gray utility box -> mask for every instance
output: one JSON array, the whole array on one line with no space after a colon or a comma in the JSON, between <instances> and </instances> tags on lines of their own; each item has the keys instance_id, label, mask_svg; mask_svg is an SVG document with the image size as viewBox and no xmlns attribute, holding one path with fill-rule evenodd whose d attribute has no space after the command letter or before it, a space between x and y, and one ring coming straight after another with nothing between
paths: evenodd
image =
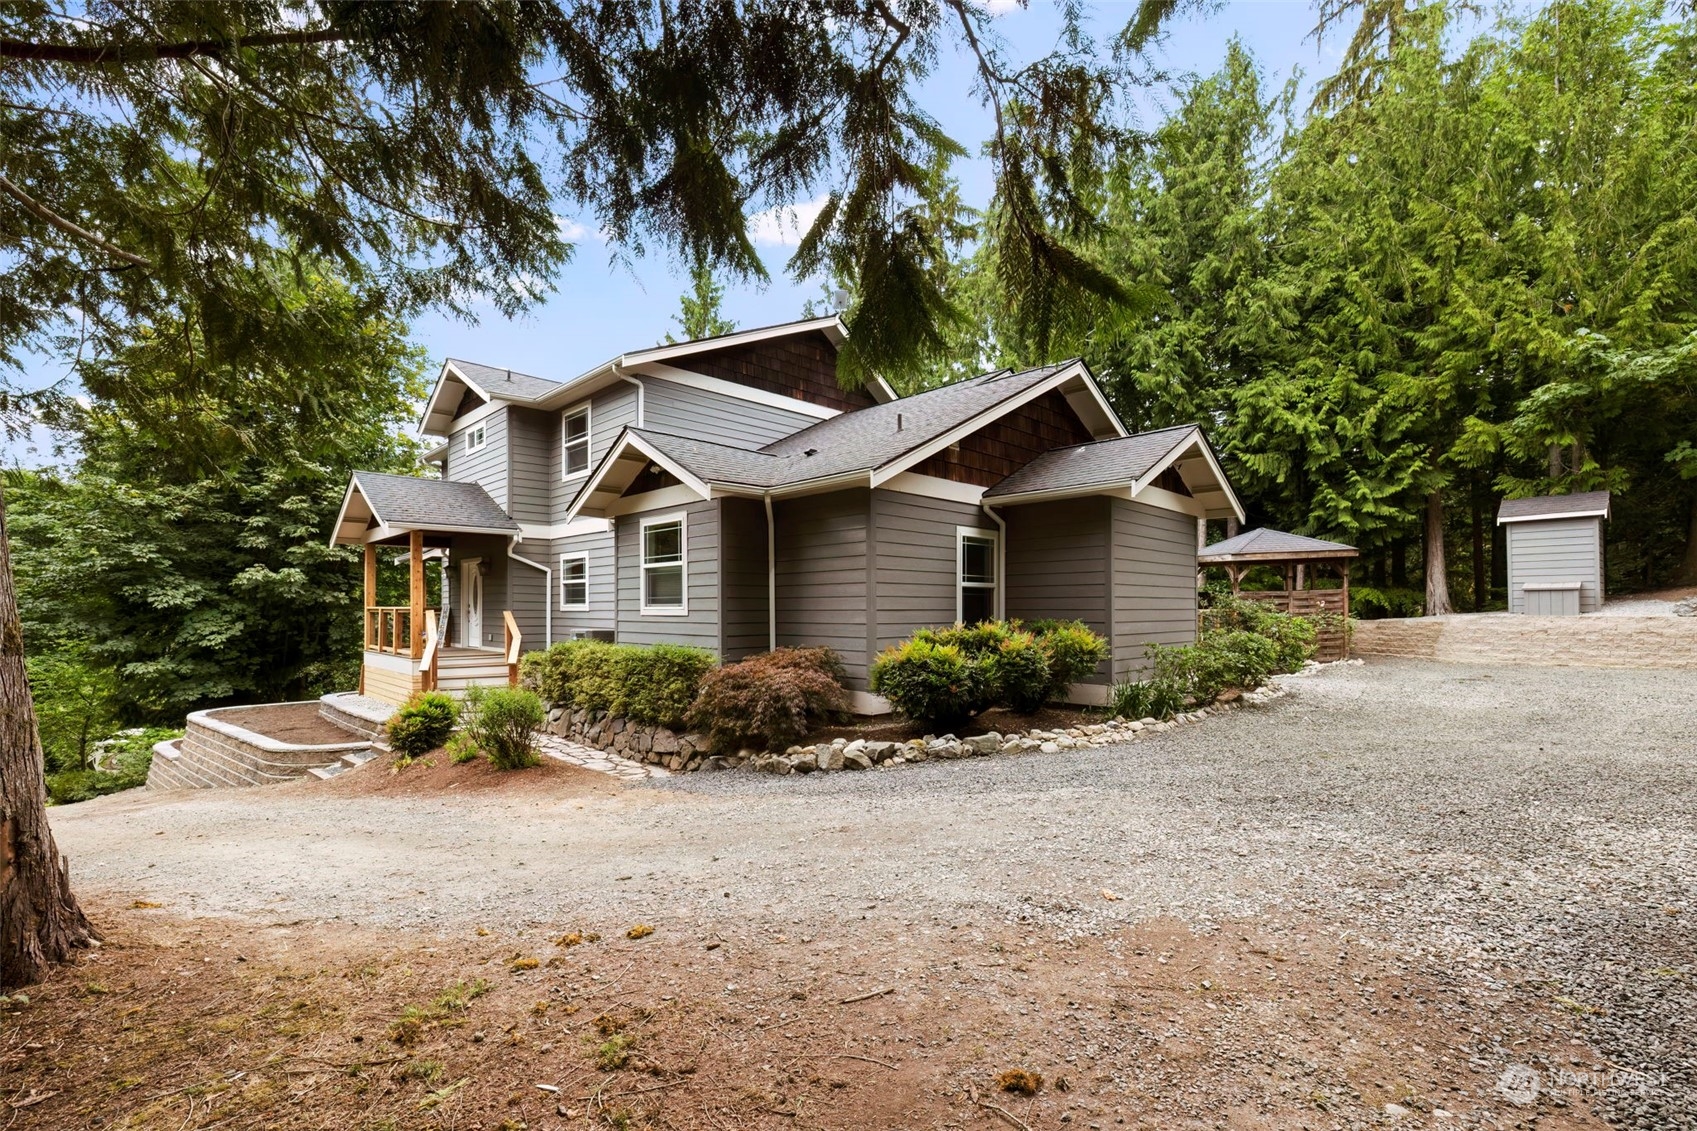
<instances>
[{"instance_id":1,"label":"gray utility box","mask_svg":"<svg viewBox=\"0 0 1697 1131\"><path fill-rule=\"evenodd\" d=\"M1531 583L1524 585L1524 614L1536 616L1578 616L1581 611L1582 582L1578 581L1563 582Z\"/></svg>"}]
</instances>

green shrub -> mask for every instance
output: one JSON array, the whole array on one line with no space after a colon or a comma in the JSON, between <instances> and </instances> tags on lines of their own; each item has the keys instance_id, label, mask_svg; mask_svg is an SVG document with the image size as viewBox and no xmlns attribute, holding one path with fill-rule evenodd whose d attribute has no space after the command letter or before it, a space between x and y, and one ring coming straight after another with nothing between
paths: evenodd
<instances>
[{"instance_id":1,"label":"green shrub","mask_svg":"<svg viewBox=\"0 0 1697 1131\"><path fill-rule=\"evenodd\" d=\"M708 734L716 750L727 751L749 746L767 750L780 749L799 740L818 725L833 721L848 711L848 696L843 686L847 676L837 655L828 648L782 648L709 671L687 716L688 726Z\"/></svg>"},{"instance_id":2,"label":"green shrub","mask_svg":"<svg viewBox=\"0 0 1697 1131\"><path fill-rule=\"evenodd\" d=\"M1146 718L1167 719L1185 707L1185 695L1183 690L1169 682L1151 680L1142 682L1122 682L1111 687L1108 709L1113 716L1129 719L1141 719Z\"/></svg>"},{"instance_id":3,"label":"green shrub","mask_svg":"<svg viewBox=\"0 0 1697 1131\"><path fill-rule=\"evenodd\" d=\"M680 727L704 677L716 665L713 655L705 650L667 644L648 646L615 644L598 641L569 641L556 644L545 651L528 654L521 659L521 682L545 701L559 707L600 712L645 724Z\"/></svg>"},{"instance_id":4,"label":"green shrub","mask_svg":"<svg viewBox=\"0 0 1697 1131\"><path fill-rule=\"evenodd\" d=\"M91 758L98 763L110 762L114 767L113 771L91 770L70 770L46 774L45 782L49 799L53 804L71 804L145 785L151 765L152 749L158 742L182 737L183 730L164 728L137 728L121 732L94 745Z\"/></svg>"},{"instance_id":5,"label":"green shrub","mask_svg":"<svg viewBox=\"0 0 1697 1131\"><path fill-rule=\"evenodd\" d=\"M490 688L475 686L468 689L462 710L462 725L471 742L499 769L518 769L536 765L539 760L535 748L535 732L545 724L546 711L541 700L535 692L525 688Z\"/></svg>"},{"instance_id":6,"label":"green shrub","mask_svg":"<svg viewBox=\"0 0 1697 1131\"><path fill-rule=\"evenodd\" d=\"M944 729L958 725L980 711L989 702L987 667L979 658L967 655L958 644L937 642L935 633L926 632L881 653L873 662L870 672L870 690L887 698L896 709L909 718Z\"/></svg>"},{"instance_id":7,"label":"green shrub","mask_svg":"<svg viewBox=\"0 0 1697 1131\"><path fill-rule=\"evenodd\" d=\"M417 758L445 744L453 730L458 714L458 707L451 696L441 691L416 694L391 718L386 727L388 742L394 752L404 758Z\"/></svg>"},{"instance_id":8,"label":"green shrub","mask_svg":"<svg viewBox=\"0 0 1697 1131\"><path fill-rule=\"evenodd\" d=\"M1261 602L1229 596L1215 601L1214 605L1202 613L1202 635L1204 639L1217 634L1239 631L1254 633L1271 641L1275 649L1274 671L1295 672L1315 654L1318 626L1314 618L1281 613Z\"/></svg>"},{"instance_id":9,"label":"green shrub","mask_svg":"<svg viewBox=\"0 0 1697 1131\"><path fill-rule=\"evenodd\" d=\"M1093 674L1100 663L1109 658L1111 651L1107 640L1091 630L1081 621L1039 620L1027 626L1047 655L1051 680L1045 699L1056 700L1063 698L1069 688Z\"/></svg>"},{"instance_id":10,"label":"green shrub","mask_svg":"<svg viewBox=\"0 0 1697 1131\"><path fill-rule=\"evenodd\" d=\"M1368 586L1352 586L1350 592L1351 613L1362 619L1402 618L1422 616L1424 611L1425 599L1423 591L1407 588L1380 588Z\"/></svg>"},{"instance_id":11,"label":"green shrub","mask_svg":"<svg viewBox=\"0 0 1697 1131\"><path fill-rule=\"evenodd\" d=\"M987 673L994 688L996 701L1020 713L1028 714L1038 711L1048 699L1052 683L1048 653L1030 632L1011 631L986 658Z\"/></svg>"}]
</instances>

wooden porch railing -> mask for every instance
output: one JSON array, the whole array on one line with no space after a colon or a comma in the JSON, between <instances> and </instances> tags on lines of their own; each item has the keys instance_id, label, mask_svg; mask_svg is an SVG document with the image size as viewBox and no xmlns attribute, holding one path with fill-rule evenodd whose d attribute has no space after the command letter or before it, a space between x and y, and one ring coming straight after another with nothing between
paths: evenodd
<instances>
[{"instance_id":1,"label":"wooden porch railing","mask_svg":"<svg viewBox=\"0 0 1697 1131\"><path fill-rule=\"evenodd\" d=\"M367 650L391 654L416 656L418 652L415 643L411 609L407 606L367 606L365 610L365 646Z\"/></svg>"},{"instance_id":2,"label":"wooden porch railing","mask_svg":"<svg viewBox=\"0 0 1697 1131\"><path fill-rule=\"evenodd\" d=\"M435 691L438 684L438 662L440 639L436 609L427 609L424 613L425 641L419 664L419 671L422 691Z\"/></svg>"},{"instance_id":3,"label":"wooden porch railing","mask_svg":"<svg viewBox=\"0 0 1697 1131\"><path fill-rule=\"evenodd\" d=\"M503 610L504 634L504 650L510 686L517 686L519 682L519 658L521 654L522 636L511 610Z\"/></svg>"}]
</instances>

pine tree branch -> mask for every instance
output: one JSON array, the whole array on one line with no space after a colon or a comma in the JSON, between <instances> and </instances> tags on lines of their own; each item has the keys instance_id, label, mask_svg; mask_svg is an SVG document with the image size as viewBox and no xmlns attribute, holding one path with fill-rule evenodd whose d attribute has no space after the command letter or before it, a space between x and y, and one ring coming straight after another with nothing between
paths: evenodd
<instances>
[{"instance_id":1,"label":"pine tree branch","mask_svg":"<svg viewBox=\"0 0 1697 1131\"><path fill-rule=\"evenodd\" d=\"M92 244L114 257L126 263L144 268L150 268L154 265L146 258L118 247L96 234L57 214L32 198L2 174L0 174L0 191L11 197L27 211L52 227L81 241Z\"/></svg>"},{"instance_id":2,"label":"pine tree branch","mask_svg":"<svg viewBox=\"0 0 1697 1131\"><path fill-rule=\"evenodd\" d=\"M261 48L286 45L305 45L344 41L352 37L348 31L333 28L311 31L280 32L226 40L201 40L172 43L130 43L93 46L0 39L0 58L70 63L81 65L104 65L221 54L233 47Z\"/></svg>"}]
</instances>

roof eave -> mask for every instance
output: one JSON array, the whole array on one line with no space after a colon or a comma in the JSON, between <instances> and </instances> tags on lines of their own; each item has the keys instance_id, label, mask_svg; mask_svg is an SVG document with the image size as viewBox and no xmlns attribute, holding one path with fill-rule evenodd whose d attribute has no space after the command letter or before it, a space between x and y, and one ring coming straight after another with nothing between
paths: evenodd
<instances>
[{"instance_id":1,"label":"roof eave","mask_svg":"<svg viewBox=\"0 0 1697 1131\"><path fill-rule=\"evenodd\" d=\"M1498 525L1537 521L1556 521L1566 519L1597 517L1608 519L1610 515L1610 508L1604 508L1599 510L1556 512L1542 512L1533 514L1510 516L1499 516L1497 520Z\"/></svg>"}]
</instances>

